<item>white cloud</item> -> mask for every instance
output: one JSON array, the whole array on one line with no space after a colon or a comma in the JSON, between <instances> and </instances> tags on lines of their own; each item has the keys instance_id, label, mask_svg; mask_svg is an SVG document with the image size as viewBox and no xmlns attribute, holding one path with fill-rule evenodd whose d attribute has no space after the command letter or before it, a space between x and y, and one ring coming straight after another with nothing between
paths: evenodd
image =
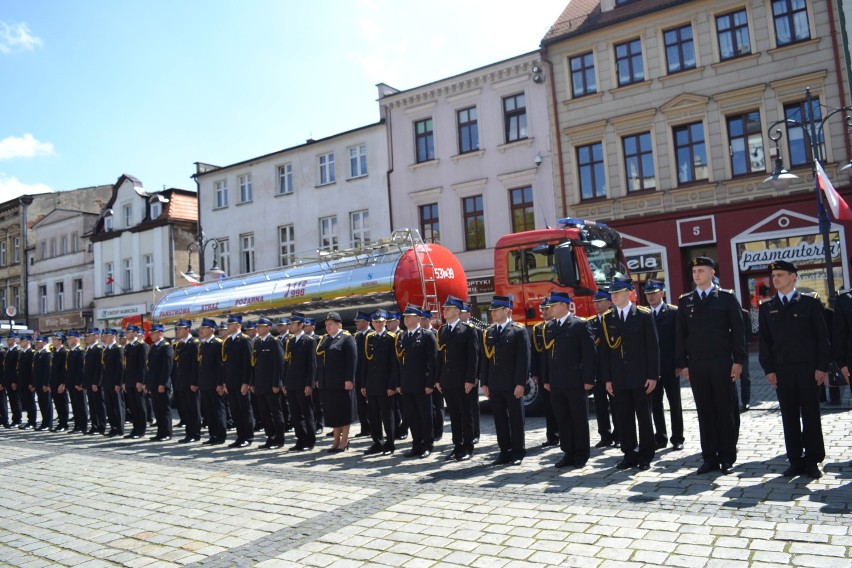
<instances>
[{"instance_id":1,"label":"white cloud","mask_svg":"<svg viewBox=\"0 0 852 568\"><path fill-rule=\"evenodd\" d=\"M42 46L42 39L33 34L25 23L9 24L0 20L0 54L7 54L21 50L32 51L37 47Z\"/></svg>"},{"instance_id":2,"label":"white cloud","mask_svg":"<svg viewBox=\"0 0 852 568\"><path fill-rule=\"evenodd\" d=\"M0 202L4 202L22 195L48 192L53 191L48 185L39 183L35 184L28 184L21 181L14 177L10 177L0 171Z\"/></svg>"},{"instance_id":3,"label":"white cloud","mask_svg":"<svg viewBox=\"0 0 852 568\"><path fill-rule=\"evenodd\" d=\"M10 136L0 141L0 160L23 157L32 157L40 155L50 155L54 154L54 147L52 143L39 141L32 136L33 135L28 133L21 137Z\"/></svg>"}]
</instances>

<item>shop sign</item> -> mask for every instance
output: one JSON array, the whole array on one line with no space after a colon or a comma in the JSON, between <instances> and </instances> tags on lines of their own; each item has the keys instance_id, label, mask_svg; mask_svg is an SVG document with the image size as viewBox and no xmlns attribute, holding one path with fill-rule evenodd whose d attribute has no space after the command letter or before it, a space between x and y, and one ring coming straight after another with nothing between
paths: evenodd
<instances>
[{"instance_id":1,"label":"shop sign","mask_svg":"<svg viewBox=\"0 0 852 568\"><path fill-rule=\"evenodd\" d=\"M95 311L95 319L100 320L119 319L124 317L144 314L148 312L148 307L145 303L141 304L99 309Z\"/></svg>"},{"instance_id":2,"label":"shop sign","mask_svg":"<svg viewBox=\"0 0 852 568\"><path fill-rule=\"evenodd\" d=\"M42 317L38 319L39 324L38 326L40 330L55 330L79 328L84 327L86 323L84 318L80 312L76 313Z\"/></svg>"},{"instance_id":3,"label":"shop sign","mask_svg":"<svg viewBox=\"0 0 852 568\"><path fill-rule=\"evenodd\" d=\"M677 220L679 245L682 247L687 246L716 243L715 219L713 215L703 216Z\"/></svg>"},{"instance_id":4,"label":"shop sign","mask_svg":"<svg viewBox=\"0 0 852 568\"><path fill-rule=\"evenodd\" d=\"M469 278L467 279L469 294L474 295L478 294L493 293L495 290L494 283L494 279L493 275L488 277L476 278Z\"/></svg>"},{"instance_id":5,"label":"shop sign","mask_svg":"<svg viewBox=\"0 0 852 568\"><path fill-rule=\"evenodd\" d=\"M627 255L626 259L628 268L631 273L656 272L663 269L662 253L659 252L653 253L633 255Z\"/></svg>"},{"instance_id":6,"label":"shop sign","mask_svg":"<svg viewBox=\"0 0 852 568\"><path fill-rule=\"evenodd\" d=\"M794 263L806 263L824 261L824 248L822 243L809 243L802 240L798 245L789 247L742 251L739 260L739 267L742 272L759 267L764 267L775 261L782 260ZM831 258L838 258L841 253L841 243L833 240L830 245Z\"/></svg>"}]
</instances>

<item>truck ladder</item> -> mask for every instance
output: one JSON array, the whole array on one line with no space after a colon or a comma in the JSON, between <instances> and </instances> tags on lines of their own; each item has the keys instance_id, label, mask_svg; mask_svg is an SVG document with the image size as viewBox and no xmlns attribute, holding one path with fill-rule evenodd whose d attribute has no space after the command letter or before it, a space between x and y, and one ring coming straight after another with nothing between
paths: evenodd
<instances>
[{"instance_id":1,"label":"truck ladder","mask_svg":"<svg viewBox=\"0 0 852 568\"><path fill-rule=\"evenodd\" d=\"M409 229L409 235L413 246L424 299L424 308L431 312L440 314L440 303L437 294L437 287L434 270L434 266L429 253L427 244L423 241L419 233L416 229ZM421 253L423 257L421 260Z\"/></svg>"}]
</instances>

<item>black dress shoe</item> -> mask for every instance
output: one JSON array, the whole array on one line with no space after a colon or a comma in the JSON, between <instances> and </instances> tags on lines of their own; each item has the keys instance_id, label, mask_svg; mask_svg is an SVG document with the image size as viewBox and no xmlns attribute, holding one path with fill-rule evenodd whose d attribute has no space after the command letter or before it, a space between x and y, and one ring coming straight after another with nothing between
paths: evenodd
<instances>
[{"instance_id":1,"label":"black dress shoe","mask_svg":"<svg viewBox=\"0 0 852 568\"><path fill-rule=\"evenodd\" d=\"M430 456L431 454L431 450L427 449L421 452L419 456L421 458L426 458Z\"/></svg>"},{"instance_id":2,"label":"black dress shoe","mask_svg":"<svg viewBox=\"0 0 852 568\"><path fill-rule=\"evenodd\" d=\"M661 439L656 441L655 448L658 449L662 449L666 447L667 445L668 440L664 439Z\"/></svg>"},{"instance_id":3,"label":"black dress shoe","mask_svg":"<svg viewBox=\"0 0 852 568\"><path fill-rule=\"evenodd\" d=\"M122 434L122 432L115 430L117 431L112 431L107 434L106 437L113 438L111 437L121 436Z\"/></svg>"},{"instance_id":4,"label":"black dress shoe","mask_svg":"<svg viewBox=\"0 0 852 568\"><path fill-rule=\"evenodd\" d=\"M540 444L540 447L545 448L551 447L555 447L559 445L559 440L557 439L549 439L544 442Z\"/></svg>"},{"instance_id":5,"label":"black dress shoe","mask_svg":"<svg viewBox=\"0 0 852 568\"><path fill-rule=\"evenodd\" d=\"M741 412L748 412L750 409L750 404L744 404L741 409Z\"/></svg>"},{"instance_id":6,"label":"black dress shoe","mask_svg":"<svg viewBox=\"0 0 852 568\"><path fill-rule=\"evenodd\" d=\"M360 432L354 436L354 438L369 437L371 436L371 433L367 431L362 431Z\"/></svg>"},{"instance_id":7,"label":"black dress shoe","mask_svg":"<svg viewBox=\"0 0 852 568\"><path fill-rule=\"evenodd\" d=\"M33 429L36 431L44 431L49 429L49 427L43 424Z\"/></svg>"},{"instance_id":8,"label":"black dress shoe","mask_svg":"<svg viewBox=\"0 0 852 568\"><path fill-rule=\"evenodd\" d=\"M133 440L137 440L142 438L142 435L138 434L134 434L130 435L129 439Z\"/></svg>"},{"instance_id":9,"label":"black dress shoe","mask_svg":"<svg viewBox=\"0 0 852 568\"><path fill-rule=\"evenodd\" d=\"M650 469L650 464L647 462L640 462L638 466L638 469L642 471L646 471Z\"/></svg>"},{"instance_id":10,"label":"black dress shoe","mask_svg":"<svg viewBox=\"0 0 852 568\"><path fill-rule=\"evenodd\" d=\"M333 431L331 432L330 432L324 435L327 437L333 437L334 435Z\"/></svg>"},{"instance_id":11,"label":"black dress shoe","mask_svg":"<svg viewBox=\"0 0 852 568\"><path fill-rule=\"evenodd\" d=\"M124 439L130 439L137 435L136 434L132 432L123 436Z\"/></svg>"},{"instance_id":12,"label":"black dress shoe","mask_svg":"<svg viewBox=\"0 0 852 568\"><path fill-rule=\"evenodd\" d=\"M635 467L639 464L636 462L629 461L625 459L617 463L615 467L619 470L624 470L629 469L633 467Z\"/></svg>"},{"instance_id":13,"label":"black dress shoe","mask_svg":"<svg viewBox=\"0 0 852 568\"><path fill-rule=\"evenodd\" d=\"M436 442L441 440L443 436L443 432L439 433L438 433L433 436L433 441Z\"/></svg>"},{"instance_id":14,"label":"black dress shoe","mask_svg":"<svg viewBox=\"0 0 852 568\"><path fill-rule=\"evenodd\" d=\"M67 426L59 426L52 430L52 432L65 432L68 430Z\"/></svg>"},{"instance_id":15,"label":"black dress shoe","mask_svg":"<svg viewBox=\"0 0 852 568\"><path fill-rule=\"evenodd\" d=\"M408 451L404 453L404 457L410 457L408 458L418 457L420 456L421 450L416 450L412 448Z\"/></svg>"},{"instance_id":16,"label":"black dress shoe","mask_svg":"<svg viewBox=\"0 0 852 568\"><path fill-rule=\"evenodd\" d=\"M601 439L594 447L599 449L608 447L612 445L613 441L610 439Z\"/></svg>"},{"instance_id":17,"label":"black dress shoe","mask_svg":"<svg viewBox=\"0 0 852 568\"><path fill-rule=\"evenodd\" d=\"M468 451L464 451L456 455L456 461L467 461L471 459L472 457L472 453Z\"/></svg>"},{"instance_id":18,"label":"black dress shoe","mask_svg":"<svg viewBox=\"0 0 852 568\"><path fill-rule=\"evenodd\" d=\"M300 451L302 450L302 446L299 444L297 444L287 449L289 450L286 451L291 452Z\"/></svg>"},{"instance_id":19,"label":"black dress shoe","mask_svg":"<svg viewBox=\"0 0 852 568\"><path fill-rule=\"evenodd\" d=\"M29 430L34 428L35 427L31 424L27 423L19 426L19 429L24 430Z\"/></svg>"},{"instance_id":20,"label":"black dress shoe","mask_svg":"<svg viewBox=\"0 0 852 568\"><path fill-rule=\"evenodd\" d=\"M511 458L510 454L501 452L497 457L492 463L493 466L506 465L511 463Z\"/></svg>"},{"instance_id":21,"label":"black dress shoe","mask_svg":"<svg viewBox=\"0 0 852 568\"><path fill-rule=\"evenodd\" d=\"M522 458L513 458L510 463L510 465L517 466L521 465L523 460Z\"/></svg>"},{"instance_id":22,"label":"black dress shoe","mask_svg":"<svg viewBox=\"0 0 852 568\"><path fill-rule=\"evenodd\" d=\"M268 446L267 445L267 449L274 450L275 450L279 449L283 447L283 442L274 442Z\"/></svg>"},{"instance_id":23,"label":"black dress shoe","mask_svg":"<svg viewBox=\"0 0 852 568\"><path fill-rule=\"evenodd\" d=\"M190 437L188 436L178 440L178 443L183 444L200 441L200 439L196 437Z\"/></svg>"},{"instance_id":24,"label":"black dress shoe","mask_svg":"<svg viewBox=\"0 0 852 568\"><path fill-rule=\"evenodd\" d=\"M225 440L225 438L216 438L209 440L211 446L212 445L220 445L224 444Z\"/></svg>"},{"instance_id":25,"label":"black dress shoe","mask_svg":"<svg viewBox=\"0 0 852 568\"><path fill-rule=\"evenodd\" d=\"M809 477L813 479L818 479L822 477L822 473L817 463L809 463L805 465L805 474Z\"/></svg>"},{"instance_id":26,"label":"black dress shoe","mask_svg":"<svg viewBox=\"0 0 852 568\"><path fill-rule=\"evenodd\" d=\"M273 440L268 438L265 442L265 443L260 446L259 445L259 449L266 449L270 448L273 444Z\"/></svg>"},{"instance_id":27,"label":"black dress shoe","mask_svg":"<svg viewBox=\"0 0 852 568\"><path fill-rule=\"evenodd\" d=\"M391 455L395 452L395 448L393 447L384 447L382 451L382 455Z\"/></svg>"},{"instance_id":28,"label":"black dress shoe","mask_svg":"<svg viewBox=\"0 0 852 568\"><path fill-rule=\"evenodd\" d=\"M323 434L324 430L325 429L321 426L317 428L315 433L317 434L315 435L319 435Z\"/></svg>"},{"instance_id":29,"label":"black dress shoe","mask_svg":"<svg viewBox=\"0 0 852 568\"><path fill-rule=\"evenodd\" d=\"M241 440L236 447L239 448L243 448L248 447L252 444L252 440Z\"/></svg>"},{"instance_id":30,"label":"black dress shoe","mask_svg":"<svg viewBox=\"0 0 852 568\"><path fill-rule=\"evenodd\" d=\"M708 473L719 470L719 465L714 463L708 462L704 462L698 469L696 472L698 475L702 475Z\"/></svg>"},{"instance_id":31,"label":"black dress shoe","mask_svg":"<svg viewBox=\"0 0 852 568\"><path fill-rule=\"evenodd\" d=\"M448 454L444 457L444 461L449 461L458 460L458 456L461 452L457 450L454 450Z\"/></svg>"},{"instance_id":32,"label":"black dress shoe","mask_svg":"<svg viewBox=\"0 0 852 568\"><path fill-rule=\"evenodd\" d=\"M566 455L554 465L557 468L562 468L572 466L574 465L574 459L571 457Z\"/></svg>"},{"instance_id":33,"label":"black dress shoe","mask_svg":"<svg viewBox=\"0 0 852 568\"><path fill-rule=\"evenodd\" d=\"M720 464L720 470L723 474L727 475L733 472L733 464L723 462L723 463Z\"/></svg>"},{"instance_id":34,"label":"black dress shoe","mask_svg":"<svg viewBox=\"0 0 852 568\"><path fill-rule=\"evenodd\" d=\"M682 443L676 443L672 445L672 449L676 451L678 451L683 450L683 446L684 447Z\"/></svg>"},{"instance_id":35,"label":"black dress shoe","mask_svg":"<svg viewBox=\"0 0 852 568\"><path fill-rule=\"evenodd\" d=\"M478 444L480 440L480 437L478 436L474 436L471 442L474 445Z\"/></svg>"},{"instance_id":36,"label":"black dress shoe","mask_svg":"<svg viewBox=\"0 0 852 568\"><path fill-rule=\"evenodd\" d=\"M163 440L163 436L159 435L155 435L155 436L149 438L150 441L161 441Z\"/></svg>"},{"instance_id":37,"label":"black dress shoe","mask_svg":"<svg viewBox=\"0 0 852 568\"><path fill-rule=\"evenodd\" d=\"M375 443L369 447L364 453L364 455L373 455L378 454L382 452L382 446L379 444Z\"/></svg>"},{"instance_id":38,"label":"black dress shoe","mask_svg":"<svg viewBox=\"0 0 852 568\"><path fill-rule=\"evenodd\" d=\"M795 477L804 473L806 469L804 464L800 463L792 464L783 472L783 476L790 478Z\"/></svg>"}]
</instances>

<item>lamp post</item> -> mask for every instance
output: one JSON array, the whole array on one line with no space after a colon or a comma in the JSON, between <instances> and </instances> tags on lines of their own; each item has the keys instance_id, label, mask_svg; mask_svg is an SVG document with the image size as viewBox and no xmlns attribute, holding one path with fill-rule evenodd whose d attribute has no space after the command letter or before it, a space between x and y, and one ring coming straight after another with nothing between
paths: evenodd
<instances>
[{"instance_id":1,"label":"lamp post","mask_svg":"<svg viewBox=\"0 0 852 568\"><path fill-rule=\"evenodd\" d=\"M32 196L28 195L24 195L18 198L22 208L21 238L22 240L22 267L21 278L22 280L21 287L24 300L22 308L24 324L29 329L28 318L28 303L29 299L28 292L28 268L29 264L27 250L28 246L27 221L27 210L34 200Z\"/></svg>"},{"instance_id":2,"label":"lamp post","mask_svg":"<svg viewBox=\"0 0 852 568\"><path fill-rule=\"evenodd\" d=\"M814 100L809 87L806 91L805 106L801 121L786 118L775 122L768 127L769 138L775 143L776 155L774 171L764 182L770 184L777 190L782 190L799 177L784 169L779 143L784 134L778 126L783 125L801 128L810 153L812 172L814 179L814 190L816 195L819 229L823 242L828 300L829 305L833 305L835 298L835 289L832 257L830 245L830 232L831 224L826 206L825 199L817 174L817 163L821 163L824 159L821 142L824 138L824 128L829 119L840 113L852 111L852 107L847 106L834 109L821 118L814 115ZM847 128L852 128L852 116L846 114ZM848 172L852 171L852 161L841 169Z\"/></svg>"},{"instance_id":3,"label":"lamp post","mask_svg":"<svg viewBox=\"0 0 852 568\"><path fill-rule=\"evenodd\" d=\"M205 239L203 233L200 233L195 241L191 242L187 245L188 261L188 267L185 273L188 277L198 280L200 282L204 280L205 271L204 266L204 253L208 245L212 247L214 258L212 267L208 273L216 279L220 278L226 274L219 266L216 252L218 248L218 243L216 239L209 238ZM191 254L193 248L197 250L199 254L199 260L200 274L196 274L193 270L191 263Z\"/></svg>"}]
</instances>

